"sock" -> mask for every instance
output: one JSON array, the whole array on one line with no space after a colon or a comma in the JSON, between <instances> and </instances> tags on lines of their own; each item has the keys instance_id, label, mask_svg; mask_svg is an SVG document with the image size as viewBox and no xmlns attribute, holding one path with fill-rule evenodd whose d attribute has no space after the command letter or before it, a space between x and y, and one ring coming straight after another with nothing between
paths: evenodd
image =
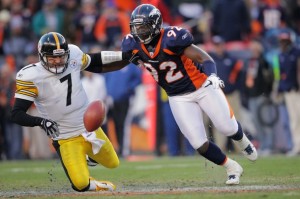
<instances>
[{"instance_id":1,"label":"sock","mask_svg":"<svg viewBox=\"0 0 300 199\"><path fill-rule=\"evenodd\" d=\"M204 157L210 161L218 165L222 165L226 160L226 155L222 152L220 148L212 142L209 142L209 145L206 152L201 154Z\"/></svg>"},{"instance_id":2,"label":"sock","mask_svg":"<svg viewBox=\"0 0 300 199\"><path fill-rule=\"evenodd\" d=\"M227 157L225 161L222 165L223 166L226 168L228 168L231 164L233 161L233 160L228 157Z\"/></svg>"},{"instance_id":3,"label":"sock","mask_svg":"<svg viewBox=\"0 0 300 199\"><path fill-rule=\"evenodd\" d=\"M96 185L94 181L95 180L90 180L90 185L88 190L92 191L96 190Z\"/></svg>"},{"instance_id":4,"label":"sock","mask_svg":"<svg viewBox=\"0 0 300 199\"><path fill-rule=\"evenodd\" d=\"M238 131L233 135L228 137L230 138L234 140L234 141L238 141L242 140L242 139L244 136L244 134L241 126L239 122L237 120L238 127Z\"/></svg>"}]
</instances>

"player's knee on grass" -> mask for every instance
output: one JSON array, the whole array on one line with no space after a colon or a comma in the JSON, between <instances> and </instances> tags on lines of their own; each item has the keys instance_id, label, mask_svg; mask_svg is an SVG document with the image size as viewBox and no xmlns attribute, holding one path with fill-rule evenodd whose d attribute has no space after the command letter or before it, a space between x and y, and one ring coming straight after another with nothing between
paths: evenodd
<instances>
[{"instance_id":1,"label":"player's knee on grass","mask_svg":"<svg viewBox=\"0 0 300 199\"><path fill-rule=\"evenodd\" d=\"M72 188L76 191L81 192L88 191L89 189L89 179L77 178L78 179L74 179L71 183L72 183Z\"/></svg>"}]
</instances>

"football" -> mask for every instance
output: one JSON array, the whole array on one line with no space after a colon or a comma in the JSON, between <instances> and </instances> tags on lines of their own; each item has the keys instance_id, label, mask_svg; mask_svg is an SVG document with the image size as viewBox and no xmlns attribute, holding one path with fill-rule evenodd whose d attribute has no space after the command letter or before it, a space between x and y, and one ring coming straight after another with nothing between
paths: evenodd
<instances>
[{"instance_id":1,"label":"football","mask_svg":"<svg viewBox=\"0 0 300 199\"><path fill-rule=\"evenodd\" d=\"M102 125L105 118L106 112L104 103L100 100L96 100L96 101L91 102L88 106L84 114L83 118L83 122L85 127L88 132L90 132L94 131Z\"/></svg>"}]
</instances>

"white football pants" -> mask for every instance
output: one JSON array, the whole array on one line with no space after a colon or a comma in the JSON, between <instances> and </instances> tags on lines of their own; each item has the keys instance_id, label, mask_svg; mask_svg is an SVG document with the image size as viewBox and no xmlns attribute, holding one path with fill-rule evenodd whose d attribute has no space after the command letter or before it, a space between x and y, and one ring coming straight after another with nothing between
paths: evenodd
<instances>
[{"instance_id":1,"label":"white football pants","mask_svg":"<svg viewBox=\"0 0 300 199\"><path fill-rule=\"evenodd\" d=\"M201 146L208 140L205 129L203 118L203 112L205 112L212 122L218 131L226 136L230 136L236 133L238 129L238 125L233 112L222 90L220 89L215 89L211 86L205 87L203 86L194 92L185 95L175 96L170 96L169 101L173 115L181 131L184 135L190 142L194 149L197 149Z\"/></svg>"}]
</instances>

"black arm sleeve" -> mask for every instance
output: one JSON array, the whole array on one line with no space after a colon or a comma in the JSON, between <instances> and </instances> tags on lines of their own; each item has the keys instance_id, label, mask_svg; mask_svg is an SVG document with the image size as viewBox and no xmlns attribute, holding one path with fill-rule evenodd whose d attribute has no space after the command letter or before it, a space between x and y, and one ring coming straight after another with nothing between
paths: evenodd
<instances>
[{"instance_id":1,"label":"black arm sleeve","mask_svg":"<svg viewBox=\"0 0 300 199\"><path fill-rule=\"evenodd\" d=\"M85 70L90 72L97 73L101 73L102 71L102 65L101 52L100 53L88 54L91 58L91 61L89 65Z\"/></svg>"},{"instance_id":2,"label":"black arm sleeve","mask_svg":"<svg viewBox=\"0 0 300 199\"><path fill-rule=\"evenodd\" d=\"M39 117L32 116L26 113L27 111L33 103L32 101L22 99L18 98L15 98L15 102L11 112L11 119L13 122L22 126L27 126L31 127L36 126L40 126L42 121L42 119L43 118Z\"/></svg>"}]
</instances>

